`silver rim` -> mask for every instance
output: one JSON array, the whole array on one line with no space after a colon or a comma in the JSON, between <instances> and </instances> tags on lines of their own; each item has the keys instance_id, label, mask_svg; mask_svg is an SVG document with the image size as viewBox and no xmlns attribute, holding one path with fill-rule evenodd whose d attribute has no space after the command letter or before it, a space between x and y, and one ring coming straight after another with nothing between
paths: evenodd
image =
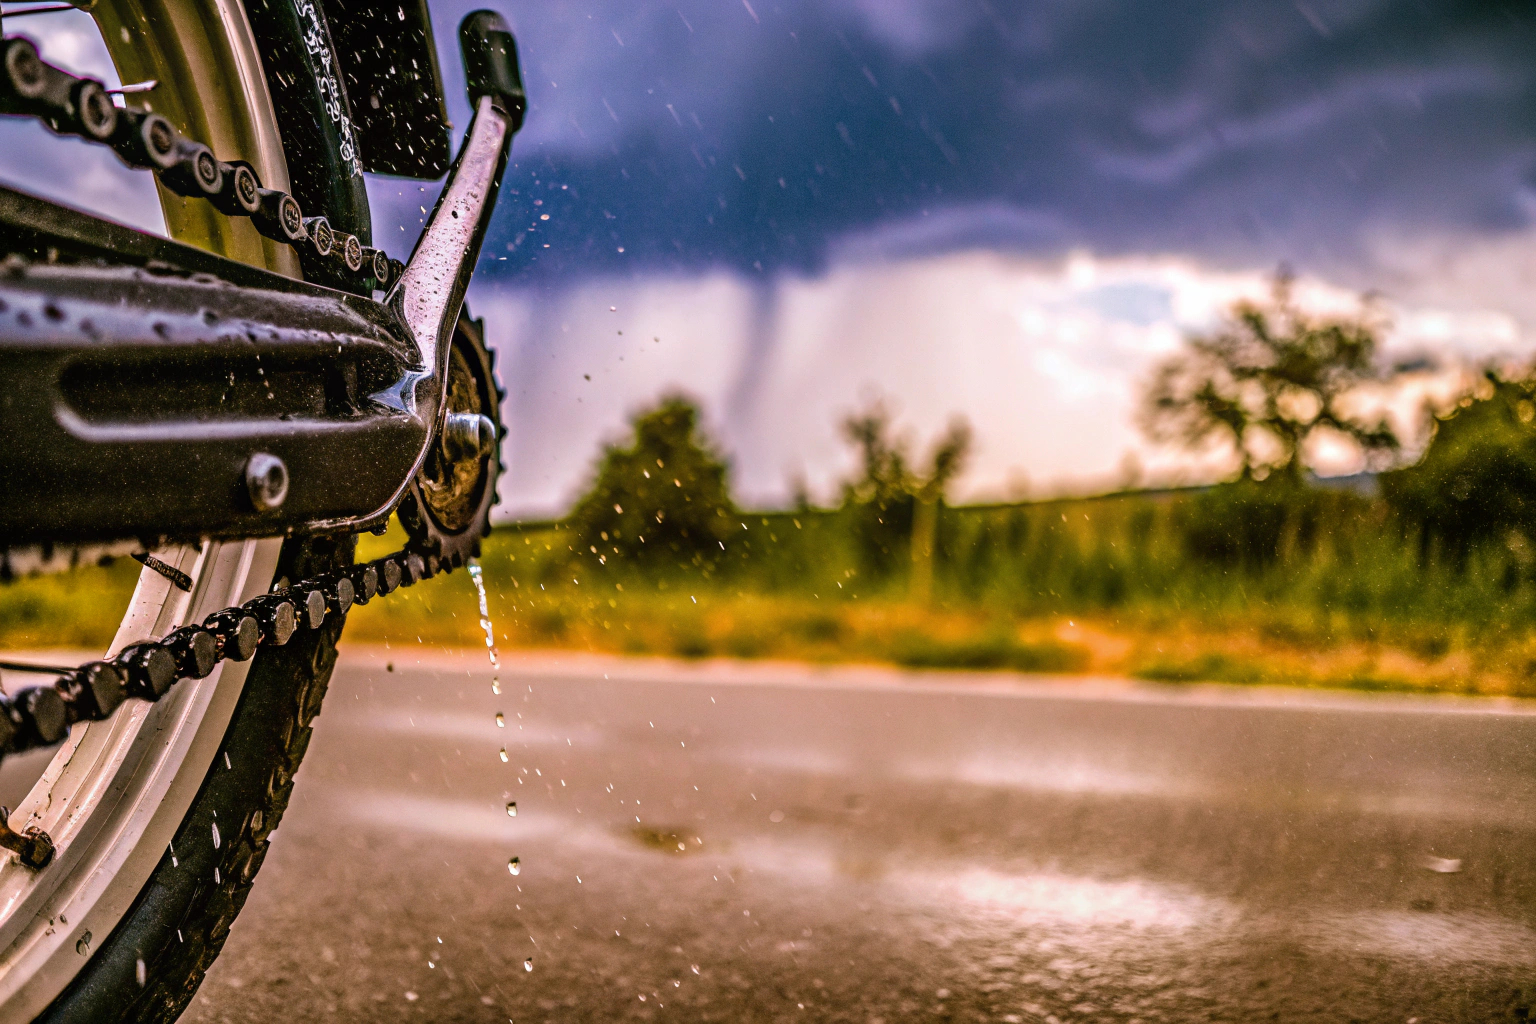
<instances>
[{"instance_id":1,"label":"silver rim","mask_svg":"<svg viewBox=\"0 0 1536 1024\"><path fill-rule=\"evenodd\" d=\"M175 835L217 754L245 681L249 664L223 662L206 680L181 682L157 704L129 700L108 721L77 726L9 820L15 829L35 825L50 833L57 850L53 863L37 872L7 856L0 864L0 1022L30 1021L63 991L131 907ZM119 66L142 44L187 57L188 81L163 80L156 97L197 115L197 122L183 126L226 158L247 158L270 187L288 188L287 169L257 50L242 8L236 0L110 0L92 12L105 25L132 25L136 38L121 29L103 34ZM156 572L144 569L108 655L264 593L274 576L282 540L272 538L171 547L155 554L193 578L192 591L182 593ZM292 255L229 223L187 224L188 241L286 273L298 273ZM168 206L167 223L178 224Z\"/></svg>"},{"instance_id":2,"label":"silver rim","mask_svg":"<svg viewBox=\"0 0 1536 1024\"><path fill-rule=\"evenodd\" d=\"M224 662L206 680L181 682L156 705L130 700L107 722L77 726L12 818L13 828L37 825L52 835L58 850L51 866L36 872L8 857L0 872L0 1021L29 1021L61 992L128 910L169 845L218 750L241 691L249 663ZM156 555L195 578L192 593L180 592L158 573L145 568L109 654L260 594L273 577L282 540L270 539L169 548Z\"/></svg>"}]
</instances>

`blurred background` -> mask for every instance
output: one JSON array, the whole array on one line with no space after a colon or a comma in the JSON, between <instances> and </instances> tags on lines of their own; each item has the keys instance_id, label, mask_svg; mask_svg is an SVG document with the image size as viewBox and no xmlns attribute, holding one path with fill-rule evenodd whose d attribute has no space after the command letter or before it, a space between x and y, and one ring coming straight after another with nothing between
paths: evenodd
<instances>
[{"instance_id":1,"label":"blurred background","mask_svg":"<svg viewBox=\"0 0 1536 1024\"><path fill-rule=\"evenodd\" d=\"M508 386L501 503L472 587L460 572L355 609L295 797L248 907L189 1013L194 1021L375 1019L379 1014L437 1020L676 1019L894 1021L1529 1020L1536 934L1536 716L1536 515L1536 16L1525 4L1353 0L1155 4L982 0L575 0L498 5L517 32L530 106L470 295ZM126 559L0 586L0 647L98 650L111 638L140 567ZM0 119L6 181L155 231L162 221L148 177L19 119ZM372 177L375 243L407 258L439 186ZM88 14L62 11L24 23L52 62L117 83ZM469 122L453 28L475 3L431 5L455 134ZM361 558L397 549L399 529L361 541Z\"/></svg>"},{"instance_id":2,"label":"blurred background","mask_svg":"<svg viewBox=\"0 0 1536 1024\"><path fill-rule=\"evenodd\" d=\"M1536 684L1536 566L1530 366L1536 167L1530 12L1499 3L1193 3L1173 9L954 0L511 5L531 104L469 301L497 350L509 395L499 532L486 555L507 642L644 652L869 659L956 666L1114 670L1140 676L1523 692ZM23 145L37 125L0 123L21 184L154 228L158 215L147 180L84 144ZM113 611L57 631L66 579L0 592L0 631L10 643L100 642ZM351 635L476 639L468 593L359 612ZM437 186L372 177L376 241L405 258ZM113 77L85 13L30 20L52 60ZM469 3L433 5L452 121L468 120L452 29Z\"/></svg>"}]
</instances>

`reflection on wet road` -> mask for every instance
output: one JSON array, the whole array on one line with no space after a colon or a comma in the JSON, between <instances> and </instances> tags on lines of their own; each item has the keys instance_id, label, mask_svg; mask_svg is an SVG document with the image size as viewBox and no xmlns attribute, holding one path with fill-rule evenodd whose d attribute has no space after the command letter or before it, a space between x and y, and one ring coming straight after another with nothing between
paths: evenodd
<instances>
[{"instance_id":1,"label":"reflection on wet road","mask_svg":"<svg viewBox=\"0 0 1536 1024\"><path fill-rule=\"evenodd\" d=\"M1536 981L1536 708L1462 701L914 675L878 671L507 656L497 696L483 654L419 656L377 649L344 653L290 808L245 911L186 1021L388 1020L523 1022L632 1019L746 1021L1418 1021L1526 1020Z\"/></svg>"}]
</instances>

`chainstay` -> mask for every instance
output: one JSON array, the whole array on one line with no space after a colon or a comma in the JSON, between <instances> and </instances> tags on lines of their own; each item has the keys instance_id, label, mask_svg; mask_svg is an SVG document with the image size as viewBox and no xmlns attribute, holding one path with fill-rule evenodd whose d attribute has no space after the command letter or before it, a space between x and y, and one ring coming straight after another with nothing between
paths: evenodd
<instances>
[{"instance_id":1,"label":"chainstay","mask_svg":"<svg viewBox=\"0 0 1536 1024\"><path fill-rule=\"evenodd\" d=\"M20 35L0 38L0 113L35 116L54 132L109 146L130 167L152 170L167 189L183 197L204 199L228 216L249 218L261 235L296 248L307 270L319 270L324 283L344 282L347 288L359 291L385 290L403 274L404 264L376 248L364 246L356 236L332 229L324 216L306 217L295 198L283 191L265 188L249 163L220 161L206 145L184 135L165 117L140 106L115 107L105 85L97 79L76 76L42 61L34 42Z\"/></svg>"},{"instance_id":2,"label":"chainstay","mask_svg":"<svg viewBox=\"0 0 1536 1024\"><path fill-rule=\"evenodd\" d=\"M205 678L223 661L248 661L261 647L284 646L299 629L317 629L329 615L338 615L453 568L436 556L405 549L372 561L342 568L287 586L209 615L202 623L182 626L159 640L131 644L109 660L93 661L69 670L9 663L4 667L58 675L53 683L19 689L14 695L0 697L0 756L60 744L74 723L105 720L129 698L157 702L180 680ZM26 836L9 831L0 813L0 847L12 849L30 866L41 867L52 857L52 844L44 834L29 829Z\"/></svg>"}]
</instances>

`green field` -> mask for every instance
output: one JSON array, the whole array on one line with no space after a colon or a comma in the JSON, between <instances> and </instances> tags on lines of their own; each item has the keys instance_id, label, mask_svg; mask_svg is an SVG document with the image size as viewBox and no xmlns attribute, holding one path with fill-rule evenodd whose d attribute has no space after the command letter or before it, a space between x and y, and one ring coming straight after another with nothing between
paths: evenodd
<instances>
[{"instance_id":1,"label":"green field","mask_svg":"<svg viewBox=\"0 0 1536 1024\"><path fill-rule=\"evenodd\" d=\"M873 518L859 507L734 516L722 550L662 552L647 559L578 542L579 528L548 523L500 528L486 541L482 563L497 641L509 648L560 648L650 655L888 662L906 666L1058 672L1110 672L1172 682L1202 680L1536 695L1536 555L1518 542L1484 545L1457 559L1426 551L1397 525L1381 499L1313 488L1278 501L1229 488L939 510L927 598L914 598L908 520L895 508ZM139 566L125 560L0 586L0 643L9 648L102 646L110 638ZM477 645L484 641L468 574L456 572L353 611L346 636L352 641ZM364 537L360 557L385 553L402 543L395 530L388 537Z\"/></svg>"}]
</instances>

